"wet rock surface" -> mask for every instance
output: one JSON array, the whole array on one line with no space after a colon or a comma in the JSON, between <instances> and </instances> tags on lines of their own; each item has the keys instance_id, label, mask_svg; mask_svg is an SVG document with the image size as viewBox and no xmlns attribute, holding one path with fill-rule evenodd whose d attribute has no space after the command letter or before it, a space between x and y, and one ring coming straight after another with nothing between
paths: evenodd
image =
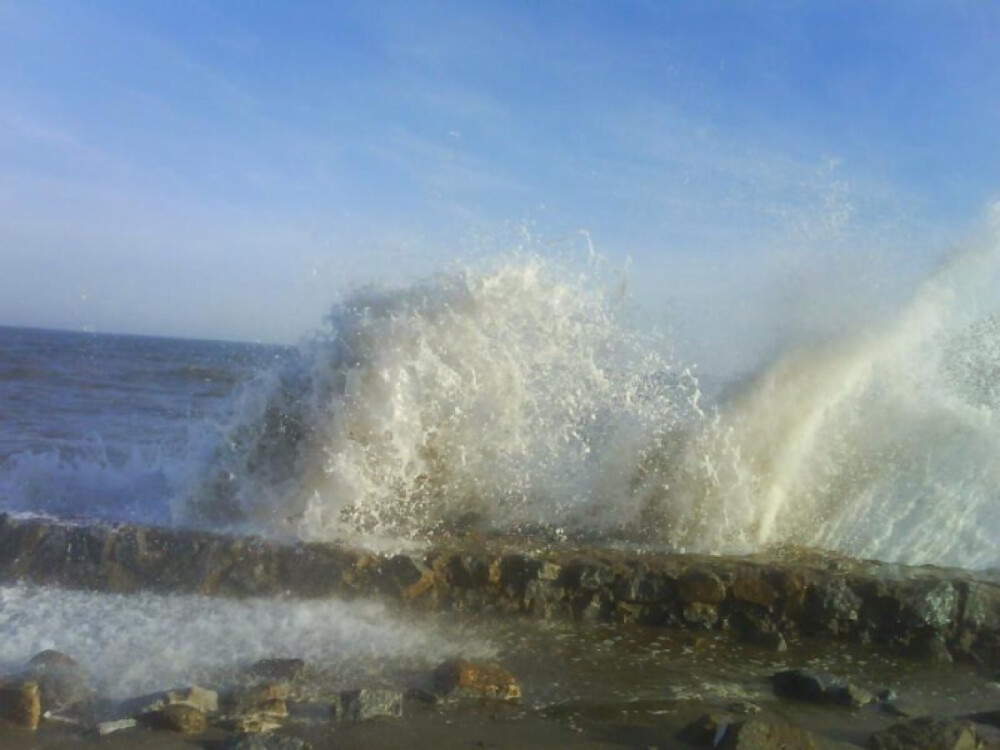
<instances>
[{"instance_id":1,"label":"wet rock surface","mask_svg":"<svg viewBox=\"0 0 1000 750\"><path fill-rule=\"evenodd\" d=\"M740 747L970 747L997 742L1000 730L989 723L1000 701L1000 601L995 580L961 571L882 565L800 550L746 558L717 558L542 546L526 554L494 539L464 546L456 541L415 555L383 555L329 545L289 545L176 530L22 521L0 515L0 576L105 591L182 591L223 596L276 595L276 607L289 596L372 596L397 605L409 617L462 622L485 631L497 648L437 662L442 653L420 666L358 680L288 656L234 663L223 676L109 705L96 698L87 674L69 655L46 651L19 665L0 690L0 746L22 749L20 737L44 737L50 747L175 748L191 746L265 748L414 746ZM705 716L700 733L678 733ZM32 725L32 689L37 693L37 717ZM46 701L66 712L45 715ZM291 642L271 653L296 653ZM955 720L958 705L968 718Z\"/></svg>"},{"instance_id":2,"label":"wet rock surface","mask_svg":"<svg viewBox=\"0 0 1000 750\"><path fill-rule=\"evenodd\" d=\"M739 722L727 728L719 743L714 746L729 750L815 750L819 744L816 737L810 732L788 722L774 719L753 719Z\"/></svg>"},{"instance_id":3,"label":"wet rock surface","mask_svg":"<svg viewBox=\"0 0 1000 750\"><path fill-rule=\"evenodd\" d=\"M434 688L437 693L449 699L481 699L507 701L521 698L521 688L514 676L500 665L492 662L480 662L458 659L445 661L435 669L433 677Z\"/></svg>"},{"instance_id":4,"label":"wet rock surface","mask_svg":"<svg viewBox=\"0 0 1000 750\"><path fill-rule=\"evenodd\" d=\"M37 728L41 715L41 707L40 692L37 683L29 680L15 680L7 682L0 682L0 717L16 726L31 730Z\"/></svg>"},{"instance_id":5,"label":"wet rock surface","mask_svg":"<svg viewBox=\"0 0 1000 750\"><path fill-rule=\"evenodd\" d=\"M749 557L717 557L538 545L534 552L512 551L512 541L477 539L465 549L461 540L445 541L427 553L383 555L333 544L287 544L255 538L238 538L189 530L92 523L77 525L0 514L0 578L124 593L143 590L191 592L225 596L376 596L424 609L517 614L548 619L628 623L744 633L748 641L779 650L788 637L819 636L899 647L932 661L961 660L1000 664L1000 581L981 574L924 566L917 568L855 560L813 551L789 550ZM259 669L295 672L295 663L277 660Z\"/></svg>"},{"instance_id":6,"label":"wet rock surface","mask_svg":"<svg viewBox=\"0 0 1000 750\"><path fill-rule=\"evenodd\" d=\"M160 709L143 714L140 718L141 722L152 728L177 732L185 734L195 734L206 731L208 725L208 721L204 713L195 707L180 703L175 704L169 704Z\"/></svg>"},{"instance_id":7,"label":"wet rock surface","mask_svg":"<svg viewBox=\"0 0 1000 750\"><path fill-rule=\"evenodd\" d=\"M922 717L898 724L872 735L867 746L872 750L980 750L986 746L971 722L930 717Z\"/></svg>"},{"instance_id":8,"label":"wet rock surface","mask_svg":"<svg viewBox=\"0 0 1000 750\"><path fill-rule=\"evenodd\" d=\"M776 695L791 699L859 708L875 701L875 696L870 692L848 680L828 673L804 669L791 669L774 674L771 679Z\"/></svg>"}]
</instances>

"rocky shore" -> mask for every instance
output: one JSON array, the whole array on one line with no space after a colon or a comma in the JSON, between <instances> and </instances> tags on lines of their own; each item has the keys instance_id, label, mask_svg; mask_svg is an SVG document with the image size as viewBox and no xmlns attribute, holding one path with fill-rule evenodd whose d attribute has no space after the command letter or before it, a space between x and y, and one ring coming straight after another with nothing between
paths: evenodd
<instances>
[{"instance_id":1,"label":"rocky shore","mask_svg":"<svg viewBox=\"0 0 1000 750\"><path fill-rule=\"evenodd\" d=\"M38 519L18 519L0 513L0 579L122 593L142 591L187 592L213 596L380 597L422 609L511 614L542 618L640 624L650 626L733 631L750 641L779 649L790 635L824 636L853 642L887 644L937 661L965 660L994 666L1000 659L1000 582L985 574L929 566L913 567L858 560L816 551L796 550L745 557L718 557L552 546L524 550L497 538L452 541L421 553L385 555L335 544L292 544L189 530L92 523L77 525Z\"/></svg>"},{"instance_id":2,"label":"rocky shore","mask_svg":"<svg viewBox=\"0 0 1000 750\"><path fill-rule=\"evenodd\" d=\"M0 745L11 748L174 747L285 749L388 746L437 747L497 746L804 748L865 746L878 750L929 748L966 750L1000 745L1000 586L991 574L860 561L816 551L790 550L748 557L711 557L467 537L450 540L418 553L384 554L332 544L289 544L186 530L92 523L75 524L0 515L0 581L127 594L151 591L229 597L375 597L405 609L451 613L450 617L509 624L514 634L495 662L453 658L401 682L307 687L311 666L300 659L276 658L244 665L234 678L207 685L165 685L161 692L113 702L95 692L73 656L53 651L25 655L23 665L0 677ZM560 680L580 688L554 690Z\"/></svg>"}]
</instances>

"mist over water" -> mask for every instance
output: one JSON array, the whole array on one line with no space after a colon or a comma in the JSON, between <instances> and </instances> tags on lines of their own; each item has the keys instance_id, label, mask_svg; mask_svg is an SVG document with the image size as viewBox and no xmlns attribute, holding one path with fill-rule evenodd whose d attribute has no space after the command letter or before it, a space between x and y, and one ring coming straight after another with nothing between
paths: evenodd
<instances>
[{"instance_id":1,"label":"mist over water","mask_svg":"<svg viewBox=\"0 0 1000 750\"><path fill-rule=\"evenodd\" d=\"M622 294L620 277L595 263L581 269L529 254L512 255L399 289L366 289L347 297L333 310L326 332L301 347L297 356L253 379L235 397L232 419L198 479L181 498L176 511L184 522L243 528L310 539L422 539L468 525L500 531L538 531L697 552L743 552L784 544L814 545L882 559L982 567L1000 564L994 541L1000 537L1000 432L996 423L1000 346L997 312L998 250L995 232L972 247L956 253L892 312L805 345L790 345L755 371L705 397L693 364L677 361L665 341L636 327Z\"/></svg>"}]
</instances>

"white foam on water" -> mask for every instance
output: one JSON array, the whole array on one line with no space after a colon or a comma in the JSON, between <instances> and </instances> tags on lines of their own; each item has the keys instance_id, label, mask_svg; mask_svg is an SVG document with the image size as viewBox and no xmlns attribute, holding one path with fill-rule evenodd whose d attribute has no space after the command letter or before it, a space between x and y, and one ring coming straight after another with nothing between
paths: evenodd
<instances>
[{"instance_id":1,"label":"white foam on water","mask_svg":"<svg viewBox=\"0 0 1000 750\"><path fill-rule=\"evenodd\" d=\"M375 681L388 670L431 669L441 659L461 655L475 658L491 654L491 646L452 623L407 613L405 617L377 603L333 600L293 601L280 598L235 600L187 595L115 595L18 585L0 587L0 673L9 674L21 668L28 657L44 649L55 648L72 656L85 668L102 694L119 699L190 684L215 685L256 660L270 657L301 658L332 675L333 686L358 687Z\"/></svg>"},{"instance_id":2,"label":"white foam on water","mask_svg":"<svg viewBox=\"0 0 1000 750\"><path fill-rule=\"evenodd\" d=\"M830 339L791 348L713 404L704 404L696 377L666 354L661 341L636 331L616 293L617 279L575 271L537 256L519 255L400 289L366 290L346 299L332 314L330 332L306 345L293 365L266 374L240 393L233 423L203 476L180 507L181 517L312 538L357 538L360 533L419 540L465 517L508 532L540 525L566 533L584 532L690 551L718 553L751 551L778 544L815 545L883 559L980 567L1000 564L993 540L1000 537L1000 431L996 422L1000 353L997 319L998 251L995 233L937 270L898 311Z\"/></svg>"},{"instance_id":3,"label":"white foam on water","mask_svg":"<svg viewBox=\"0 0 1000 750\"><path fill-rule=\"evenodd\" d=\"M663 356L649 339L627 325L623 306L601 282L532 255L500 260L487 268L437 277L403 290L363 290L335 308L329 334L310 342L292 365L265 375L240 394L233 425L183 511L216 522L240 521L275 531L289 530L305 538L351 537L360 531L414 538L471 513L493 527L509 528L532 523L611 530L634 522L640 510L630 504L636 465L697 413L697 383Z\"/></svg>"}]
</instances>

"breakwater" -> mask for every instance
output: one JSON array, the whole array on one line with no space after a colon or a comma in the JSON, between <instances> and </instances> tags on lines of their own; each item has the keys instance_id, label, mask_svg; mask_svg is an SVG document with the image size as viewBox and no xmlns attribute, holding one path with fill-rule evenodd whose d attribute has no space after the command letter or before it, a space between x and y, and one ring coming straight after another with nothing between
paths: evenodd
<instances>
[{"instance_id":1,"label":"breakwater","mask_svg":"<svg viewBox=\"0 0 1000 750\"><path fill-rule=\"evenodd\" d=\"M729 630L747 639L778 645L789 635L825 636L856 642L885 644L924 654L995 664L1000 654L1000 584L990 574L927 566L913 567L852 559L819 551L785 549L766 554L721 557L544 545L527 545L508 538L452 540L415 553L385 554L329 543L286 543L254 537L237 537L192 530L98 523L77 524L0 515L0 579L109 592L188 592L214 596L377 597L428 610L450 610L604 622L634 622L648 626Z\"/></svg>"}]
</instances>

